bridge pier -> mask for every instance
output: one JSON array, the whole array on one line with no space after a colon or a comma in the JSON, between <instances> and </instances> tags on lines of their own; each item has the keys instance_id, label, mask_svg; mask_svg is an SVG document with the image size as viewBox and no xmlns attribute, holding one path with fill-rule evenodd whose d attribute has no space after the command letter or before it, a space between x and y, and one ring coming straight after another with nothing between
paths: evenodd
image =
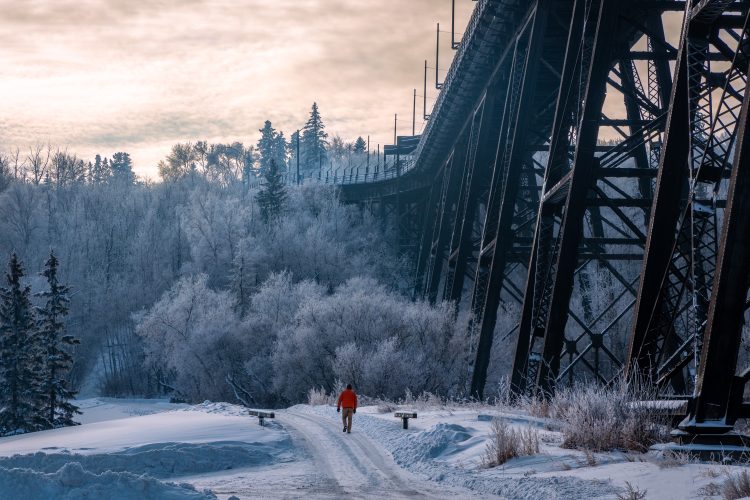
<instances>
[{"instance_id":1,"label":"bridge pier","mask_svg":"<svg viewBox=\"0 0 750 500\"><path fill-rule=\"evenodd\" d=\"M750 416L743 394L750 368L738 368L741 333L750 303L750 258L746 122L748 111L747 77L750 64L747 2L727 0L678 1L538 0L533 2L479 1L409 167L395 177L342 187L342 196L350 201L378 200L386 217L396 217L400 246L415 259L414 299L451 300L469 316L471 397L483 398L495 355L512 358L511 387L516 394L552 394L559 385L595 381L608 385L621 376L655 387L663 398L678 396L690 401L689 417L681 424L681 441L709 437L726 441L737 417ZM499 311L520 307L517 324L495 339ZM668 11L685 18L681 36L664 29Z\"/></svg>"}]
</instances>

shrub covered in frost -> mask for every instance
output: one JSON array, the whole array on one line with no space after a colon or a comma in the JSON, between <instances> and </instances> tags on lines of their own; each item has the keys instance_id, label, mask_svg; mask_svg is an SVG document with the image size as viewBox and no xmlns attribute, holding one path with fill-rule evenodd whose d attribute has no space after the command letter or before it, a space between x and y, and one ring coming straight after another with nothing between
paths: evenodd
<instances>
[{"instance_id":1,"label":"shrub covered in frost","mask_svg":"<svg viewBox=\"0 0 750 500\"><path fill-rule=\"evenodd\" d=\"M563 421L563 447L599 451L618 449L645 451L654 443L668 439L669 426L668 417L651 403L653 399L649 391L635 390L634 386L621 383L612 388L590 385L560 390L551 402L551 415Z\"/></svg>"}]
</instances>

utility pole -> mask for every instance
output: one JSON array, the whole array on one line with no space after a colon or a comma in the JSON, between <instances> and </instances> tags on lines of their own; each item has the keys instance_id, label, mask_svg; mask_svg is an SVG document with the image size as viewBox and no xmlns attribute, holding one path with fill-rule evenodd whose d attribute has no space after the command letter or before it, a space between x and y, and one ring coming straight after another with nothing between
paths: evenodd
<instances>
[{"instance_id":1,"label":"utility pole","mask_svg":"<svg viewBox=\"0 0 750 500\"><path fill-rule=\"evenodd\" d=\"M435 86L438 90L442 88L442 84L439 81L439 62L440 34L439 36L440 30L440 25L441 24L437 23L436 38L436 55L435 78Z\"/></svg>"},{"instance_id":2,"label":"utility pole","mask_svg":"<svg viewBox=\"0 0 750 500\"><path fill-rule=\"evenodd\" d=\"M460 43L455 41L455 0L452 0L452 10L451 33L451 46L453 50L457 50L459 48L460 44Z\"/></svg>"},{"instance_id":3,"label":"utility pole","mask_svg":"<svg viewBox=\"0 0 750 500\"><path fill-rule=\"evenodd\" d=\"M427 59L424 62L424 71L423 104L423 119L428 121L429 117L426 112L427 90L427 72L428 68L427 63Z\"/></svg>"},{"instance_id":4,"label":"utility pole","mask_svg":"<svg viewBox=\"0 0 750 500\"><path fill-rule=\"evenodd\" d=\"M369 171L370 159L370 137L368 134L367 139L367 161L366 159L367 167L367 171Z\"/></svg>"},{"instance_id":5,"label":"utility pole","mask_svg":"<svg viewBox=\"0 0 750 500\"><path fill-rule=\"evenodd\" d=\"M416 107L416 89L414 89L413 92L413 112L412 119L413 117L412 124L412 136L416 135L415 134L415 127Z\"/></svg>"},{"instance_id":6,"label":"utility pole","mask_svg":"<svg viewBox=\"0 0 750 500\"><path fill-rule=\"evenodd\" d=\"M397 143L397 114L394 114L394 137L393 144L396 145Z\"/></svg>"}]
</instances>

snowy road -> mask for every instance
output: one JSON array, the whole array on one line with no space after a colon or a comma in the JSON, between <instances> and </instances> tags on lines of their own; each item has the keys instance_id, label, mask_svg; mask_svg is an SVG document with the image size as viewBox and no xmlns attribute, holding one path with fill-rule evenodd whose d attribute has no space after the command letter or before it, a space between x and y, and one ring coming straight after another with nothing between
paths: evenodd
<instances>
[{"instance_id":1,"label":"snowy road","mask_svg":"<svg viewBox=\"0 0 750 500\"><path fill-rule=\"evenodd\" d=\"M293 410L278 412L278 420L290 432L292 439L309 452L314 463L329 485L331 494L351 497L370 498L385 496L389 498L455 498L455 492L446 495L445 489L419 479L402 469L395 463L387 452L356 429L356 417L352 435L343 433L339 427L334 427L335 423Z\"/></svg>"},{"instance_id":2,"label":"snowy road","mask_svg":"<svg viewBox=\"0 0 750 500\"><path fill-rule=\"evenodd\" d=\"M352 434L343 433L338 420L293 408L285 410L277 410L275 420L268 426L281 427L288 433L297 452L297 458L291 462L285 462L266 467L220 472L185 478L200 489L209 488L222 500L234 495L240 498L284 499L288 498L327 499L351 498L355 499L392 498L400 499L425 498L479 498L480 495L463 488L457 488L421 479L400 467L383 447L358 430L356 415Z\"/></svg>"}]
</instances>

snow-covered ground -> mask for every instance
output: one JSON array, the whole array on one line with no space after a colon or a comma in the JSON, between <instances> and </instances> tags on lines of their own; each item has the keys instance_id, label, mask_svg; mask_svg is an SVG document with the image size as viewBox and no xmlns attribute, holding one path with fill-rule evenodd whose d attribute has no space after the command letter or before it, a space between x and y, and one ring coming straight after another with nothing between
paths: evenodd
<instances>
[{"instance_id":1,"label":"snow-covered ground","mask_svg":"<svg viewBox=\"0 0 750 500\"><path fill-rule=\"evenodd\" d=\"M353 434L343 434L338 414L331 407L300 405L276 412L276 418L263 427L241 407L217 402L191 406L152 400L117 400L99 398L81 401L81 426L0 439L0 499L129 499L294 498L380 498L463 498L495 496L514 499L548 499L616 498L628 482L654 499L712 498L724 477L740 467L665 460L649 455L618 453L591 454L560 448L561 437L554 422L492 407L418 409L419 416L406 431L392 413L379 413L377 406L361 408L355 416ZM531 457L519 457L491 470L479 466L490 434L491 418L502 418L513 426L536 426L541 438L541 453Z\"/></svg>"}]
</instances>

